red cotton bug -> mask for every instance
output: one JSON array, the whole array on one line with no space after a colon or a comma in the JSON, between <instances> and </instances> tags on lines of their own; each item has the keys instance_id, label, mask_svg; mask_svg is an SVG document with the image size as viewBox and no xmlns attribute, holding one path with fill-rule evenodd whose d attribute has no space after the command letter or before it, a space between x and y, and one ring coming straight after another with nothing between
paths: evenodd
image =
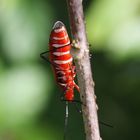
<instances>
[{"instance_id":1,"label":"red cotton bug","mask_svg":"<svg viewBox=\"0 0 140 140\"><path fill-rule=\"evenodd\" d=\"M64 92L62 100L65 101L66 101L66 107L65 120L64 139L65 140L66 135L66 131L68 120L68 102L77 102L82 103L81 101L75 100L74 99L74 88L76 88L79 93L79 88L77 84L74 81L75 75L76 77L75 67L73 64L73 58L71 54L70 53L71 45L69 37L66 29L64 25L61 21L57 21L54 25L50 35L49 44L49 51L44 52L40 54L41 57L46 60L52 65L55 77L56 80L58 84L62 89ZM47 53L49 53L49 59L44 55Z\"/></svg>"},{"instance_id":2,"label":"red cotton bug","mask_svg":"<svg viewBox=\"0 0 140 140\"><path fill-rule=\"evenodd\" d=\"M62 100L69 101L74 101L74 88L76 88L79 92L79 88L74 81L74 79L76 75L75 70L75 66L74 66L72 61L73 61L72 55L70 53L71 45L69 37L66 29L64 25L61 21L57 21L54 25L50 35L49 44L49 51L45 52L41 54L41 57L46 60L47 58L43 55L49 52L49 60L46 61L49 61L52 65L55 76L55 78L59 86L63 89L64 93L64 99Z\"/></svg>"}]
</instances>

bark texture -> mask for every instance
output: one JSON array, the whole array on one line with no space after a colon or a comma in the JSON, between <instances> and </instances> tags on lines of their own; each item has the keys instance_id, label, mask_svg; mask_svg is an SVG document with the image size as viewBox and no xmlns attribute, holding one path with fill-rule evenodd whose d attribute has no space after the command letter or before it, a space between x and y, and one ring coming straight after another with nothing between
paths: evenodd
<instances>
[{"instance_id":1,"label":"bark texture","mask_svg":"<svg viewBox=\"0 0 140 140\"><path fill-rule=\"evenodd\" d=\"M76 45L80 47L79 48L75 48L74 51L75 58L75 62L77 74L78 83L80 88L80 98L84 105L82 105L83 116L85 129L86 136L86 140L101 140L100 135L98 122L97 111L96 98L94 91L94 81L93 83L91 68L89 54L89 47L86 34L84 18L82 3L82 1L80 0L67 0L68 10L72 35L76 42Z\"/></svg>"}]
</instances>

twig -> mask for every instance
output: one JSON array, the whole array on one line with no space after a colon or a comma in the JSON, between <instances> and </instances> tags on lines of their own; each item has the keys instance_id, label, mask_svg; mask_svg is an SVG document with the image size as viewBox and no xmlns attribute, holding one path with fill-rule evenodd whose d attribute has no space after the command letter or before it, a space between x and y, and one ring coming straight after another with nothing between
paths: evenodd
<instances>
[{"instance_id":1,"label":"twig","mask_svg":"<svg viewBox=\"0 0 140 140\"><path fill-rule=\"evenodd\" d=\"M76 43L80 48L78 49L74 49L75 53L75 61L77 74L78 82L80 89L80 95L81 101L87 106L82 106L82 107L84 122L86 136L86 140L101 140L100 135L98 121L97 112L97 108L94 90L94 82L93 82L91 69L89 55L89 46L87 40L85 28L84 19L83 9L82 4L82 0L67 0L68 9L70 21L71 30L73 38L75 39Z\"/></svg>"}]
</instances>

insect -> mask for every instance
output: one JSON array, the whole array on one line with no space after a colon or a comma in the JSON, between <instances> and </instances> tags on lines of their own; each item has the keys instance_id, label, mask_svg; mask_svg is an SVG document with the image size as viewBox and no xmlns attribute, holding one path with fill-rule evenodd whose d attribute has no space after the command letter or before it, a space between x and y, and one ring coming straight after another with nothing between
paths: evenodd
<instances>
[{"instance_id":1,"label":"insect","mask_svg":"<svg viewBox=\"0 0 140 140\"><path fill-rule=\"evenodd\" d=\"M63 89L64 93L64 100L67 101L73 101L74 99L74 88L76 88L79 92L79 88L78 86L75 82L74 79L76 75L75 68L75 67L73 64L73 58L71 54L70 53L71 45L69 37L66 29L64 25L61 21L57 21L54 25L50 35L49 44L49 51L42 53L41 52L41 57L46 60L46 57L43 55L49 52L49 60L48 60L52 65L55 77L56 80L59 86Z\"/></svg>"},{"instance_id":2,"label":"insect","mask_svg":"<svg viewBox=\"0 0 140 140\"><path fill-rule=\"evenodd\" d=\"M72 46L66 29L64 25L61 21L57 21L54 25L51 32L49 42L49 51L43 52L40 56L47 61L52 64L52 66L54 73L56 81L58 84L62 89L64 93L61 100L66 101L66 105L65 124L65 128L66 128L68 120L68 103L71 102L77 102L81 103L80 101L76 100L74 100L74 87L78 92L80 91L78 86L75 82L74 79L76 75L75 68L75 67L73 64L73 58L71 54L70 53L71 46ZM46 53L49 53L49 60L46 56ZM64 140L65 138L65 134L64 135ZM66 129L64 130L66 131Z\"/></svg>"}]
</instances>

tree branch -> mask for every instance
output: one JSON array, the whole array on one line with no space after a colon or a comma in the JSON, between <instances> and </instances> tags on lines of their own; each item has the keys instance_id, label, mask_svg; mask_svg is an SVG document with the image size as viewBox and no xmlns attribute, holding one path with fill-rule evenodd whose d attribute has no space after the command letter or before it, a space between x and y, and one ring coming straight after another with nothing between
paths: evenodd
<instances>
[{"instance_id":1,"label":"tree branch","mask_svg":"<svg viewBox=\"0 0 140 140\"><path fill-rule=\"evenodd\" d=\"M72 35L74 39L75 39L77 43L76 44L81 48L77 49L74 49L75 55L75 62L77 74L78 81L80 89L80 98L84 105L82 107L84 123L86 135L86 140L101 140L100 135L98 121L97 112L97 108L94 90L94 82L93 82L91 69L89 55L89 48L87 40L85 26L84 21L84 17L82 4L82 0L67 0L68 9L70 21Z\"/></svg>"}]
</instances>

